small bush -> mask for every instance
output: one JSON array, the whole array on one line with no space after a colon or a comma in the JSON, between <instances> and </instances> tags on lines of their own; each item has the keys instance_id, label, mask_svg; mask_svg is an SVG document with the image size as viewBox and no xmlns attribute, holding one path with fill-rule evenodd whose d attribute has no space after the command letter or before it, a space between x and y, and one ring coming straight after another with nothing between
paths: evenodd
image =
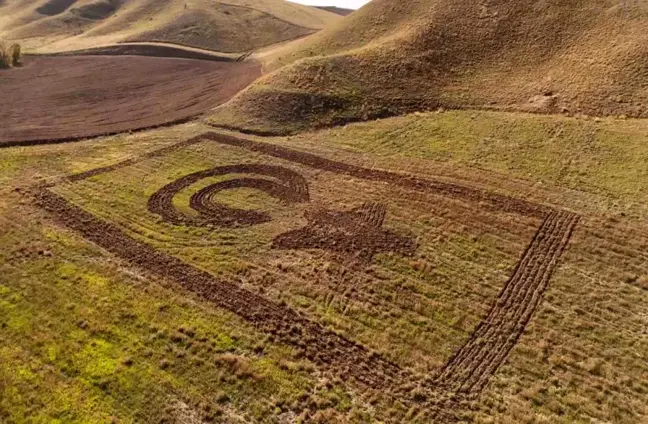
<instances>
[{"instance_id":1,"label":"small bush","mask_svg":"<svg viewBox=\"0 0 648 424\"><path fill-rule=\"evenodd\" d=\"M15 66L20 66L22 63L22 52L20 44L14 43L11 48L12 60L12 65Z\"/></svg>"},{"instance_id":2,"label":"small bush","mask_svg":"<svg viewBox=\"0 0 648 424\"><path fill-rule=\"evenodd\" d=\"M10 46L6 43L0 39L0 69L7 69L13 66L18 66L22 64L22 50L20 45L16 43Z\"/></svg>"}]
</instances>

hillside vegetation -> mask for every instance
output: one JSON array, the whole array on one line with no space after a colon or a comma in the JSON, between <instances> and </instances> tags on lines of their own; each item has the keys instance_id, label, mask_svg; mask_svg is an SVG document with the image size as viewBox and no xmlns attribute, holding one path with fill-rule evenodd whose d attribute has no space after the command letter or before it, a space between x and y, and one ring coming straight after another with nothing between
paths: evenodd
<instances>
[{"instance_id":1,"label":"hillside vegetation","mask_svg":"<svg viewBox=\"0 0 648 424\"><path fill-rule=\"evenodd\" d=\"M23 39L30 48L40 48L43 52L81 49L127 41L163 41L225 52L244 52L280 42L306 36L342 18L330 12L280 0L229 0L221 2L205 0L174 1L170 0L42 0L36 1L21 0L14 2L0 3L0 35L8 39Z\"/></svg>"},{"instance_id":2,"label":"hillside vegetation","mask_svg":"<svg viewBox=\"0 0 648 424\"><path fill-rule=\"evenodd\" d=\"M267 69L280 69L260 80L217 113L213 119L215 123L251 130L284 133L301 129L439 108L476 108L551 113L648 117L648 3L637 1L620 2L611 0L592 2L577 0L558 1L496 0L477 2L453 2L445 0L414 0L404 1L374 0L365 7L324 31L288 46L265 58Z\"/></svg>"}]
</instances>

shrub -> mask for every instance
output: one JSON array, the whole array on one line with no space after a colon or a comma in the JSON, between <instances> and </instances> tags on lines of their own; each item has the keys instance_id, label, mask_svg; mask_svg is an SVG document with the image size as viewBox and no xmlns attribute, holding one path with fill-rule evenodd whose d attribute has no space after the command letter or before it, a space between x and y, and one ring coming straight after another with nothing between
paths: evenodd
<instances>
[{"instance_id":1,"label":"shrub","mask_svg":"<svg viewBox=\"0 0 648 424\"><path fill-rule=\"evenodd\" d=\"M15 66L20 66L22 63L22 52L20 44L14 43L11 48L12 60L12 65Z\"/></svg>"},{"instance_id":2,"label":"shrub","mask_svg":"<svg viewBox=\"0 0 648 424\"><path fill-rule=\"evenodd\" d=\"M6 43L0 39L0 69L7 69L13 66L17 66L21 65L22 59L22 50L20 45L16 43L10 46Z\"/></svg>"}]
</instances>

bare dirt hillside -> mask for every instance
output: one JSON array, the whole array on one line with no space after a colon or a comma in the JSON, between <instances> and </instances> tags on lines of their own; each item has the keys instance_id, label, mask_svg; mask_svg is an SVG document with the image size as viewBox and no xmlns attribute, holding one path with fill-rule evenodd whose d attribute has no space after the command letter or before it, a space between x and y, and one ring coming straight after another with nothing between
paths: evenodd
<instances>
[{"instance_id":1,"label":"bare dirt hillside","mask_svg":"<svg viewBox=\"0 0 648 424\"><path fill-rule=\"evenodd\" d=\"M567 114L648 116L648 2L607 0L595 2L580 0L491 0L459 2L444 0L375 0L336 25L278 51L266 58L266 69L280 69L260 80L216 113L213 123L256 131L279 132L438 108L476 108Z\"/></svg>"},{"instance_id":2,"label":"bare dirt hillside","mask_svg":"<svg viewBox=\"0 0 648 424\"><path fill-rule=\"evenodd\" d=\"M127 41L135 42L154 41L174 43L224 52L240 52L252 50L276 43L309 35L341 19L339 15L326 11L280 0L227 0L223 1L197 0L19 0L12 2L0 2L0 36L10 39L21 39L29 48L38 48L42 51L55 51L81 49Z\"/></svg>"}]
</instances>

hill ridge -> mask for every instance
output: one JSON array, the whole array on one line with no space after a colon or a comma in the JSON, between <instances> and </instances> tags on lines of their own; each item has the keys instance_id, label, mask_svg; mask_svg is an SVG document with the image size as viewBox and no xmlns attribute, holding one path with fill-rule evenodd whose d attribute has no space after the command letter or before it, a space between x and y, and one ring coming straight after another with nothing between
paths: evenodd
<instances>
[{"instance_id":1,"label":"hill ridge","mask_svg":"<svg viewBox=\"0 0 648 424\"><path fill-rule=\"evenodd\" d=\"M561 2L521 0L510 1L496 0L457 3L444 0L413 0L395 3L384 0L375 0L339 23L299 42L283 48L265 59L266 69L275 70L244 91L215 114L210 122L247 130L288 132L439 108L460 109L478 109L648 118L648 4L636 2L621 5L611 0L592 3L581 0L570 0Z\"/></svg>"},{"instance_id":2,"label":"hill ridge","mask_svg":"<svg viewBox=\"0 0 648 424\"><path fill-rule=\"evenodd\" d=\"M226 0L213 2L208 0L189 0L182 2L167 0L133 0L126 2L115 0L20 0L0 7L0 37L21 40L28 48L43 52L83 49L122 42L144 42L151 41L168 42L228 53L249 51L306 36L340 20L341 16L322 10L280 0Z\"/></svg>"},{"instance_id":3,"label":"hill ridge","mask_svg":"<svg viewBox=\"0 0 648 424\"><path fill-rule=\"evenodd\" d=\"M315 6L316 8L334 13L344 16L346 16L354 12L355 11L354 9L350 9L333 6Z\"/></svg>"}]
</instances>

